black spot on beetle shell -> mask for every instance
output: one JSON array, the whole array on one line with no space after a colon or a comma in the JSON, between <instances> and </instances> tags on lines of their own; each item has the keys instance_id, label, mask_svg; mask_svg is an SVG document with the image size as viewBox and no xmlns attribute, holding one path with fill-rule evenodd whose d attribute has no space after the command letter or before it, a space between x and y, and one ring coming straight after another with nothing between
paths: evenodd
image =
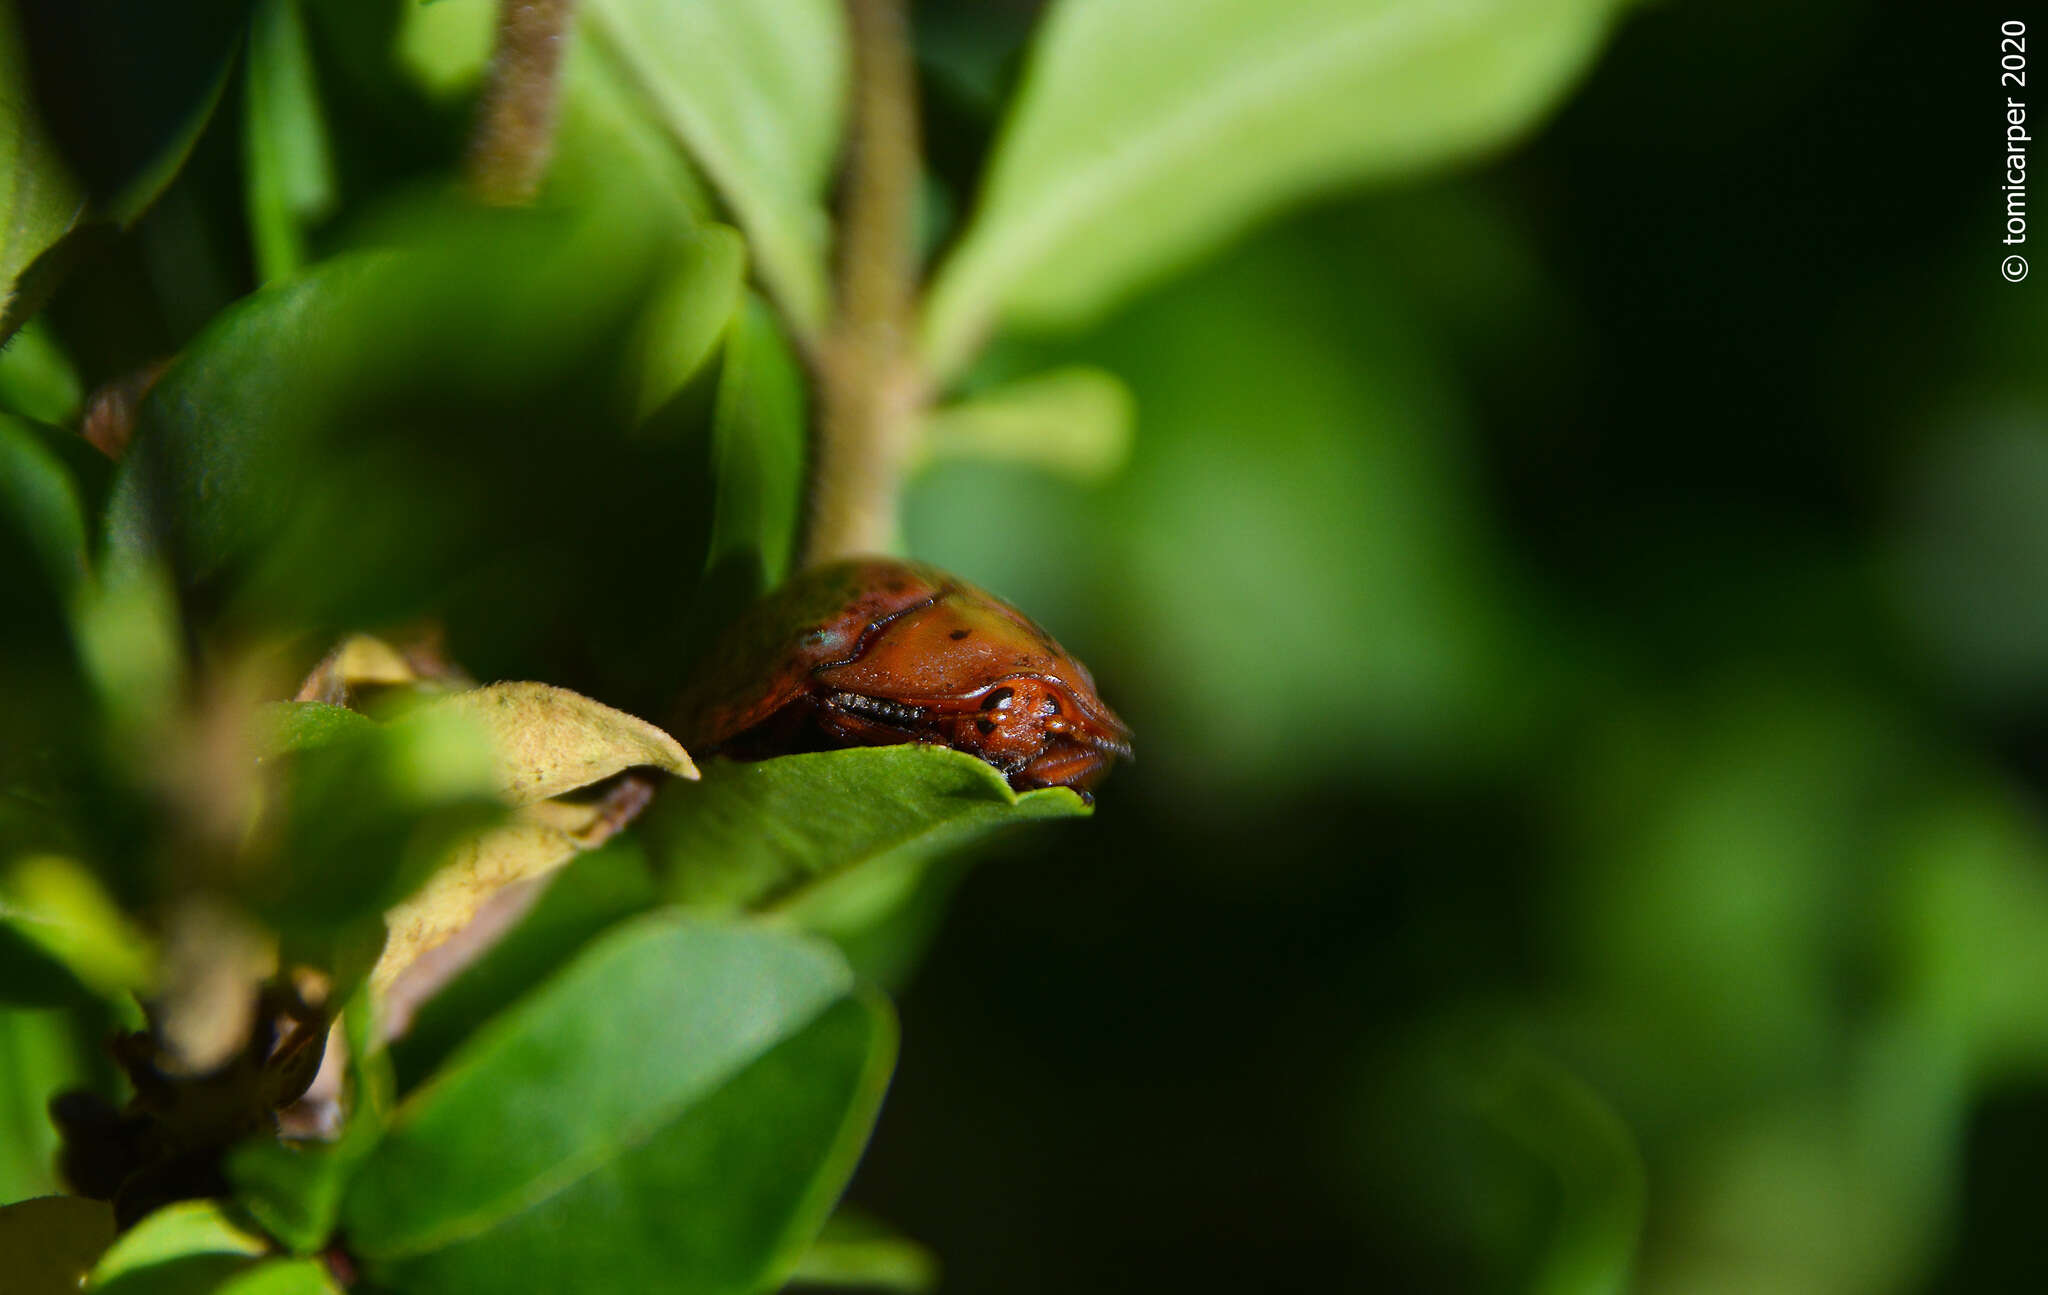
<instances>
[{"instance_id":1,"label":"black spot on beetle shell","mask_svg":"<svg viewBox=\"0 0 2048 1295\"><path fill-rule=\"evenodd\" d=\"M965 639L973 632L965 627L951 632L949 636L952 640L957 641Z\"/></svg>"},{"instance_id":2,"label":"black spot on beetle shell","mask_svg":"<svg viewBox=\"0 0 2048 1295\"><path fill-rule=\"evenodd\" d=\"M975 725L978 731L985 736L993 733L996 726L993 720L985 718L978 718Z\"/></svg>"}]
</instances>

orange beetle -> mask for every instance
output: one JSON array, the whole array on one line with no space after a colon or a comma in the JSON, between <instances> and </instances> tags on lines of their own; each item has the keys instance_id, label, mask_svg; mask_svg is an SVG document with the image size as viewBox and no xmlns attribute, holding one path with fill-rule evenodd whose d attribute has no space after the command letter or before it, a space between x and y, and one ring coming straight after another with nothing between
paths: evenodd
<instances>
[{"instance_id":1,"label":"orange beetle","mask_svg":"<svg viewBox=\"0 0 2048 1295\"><path fill-rule=\"evenodd\" d=\"M1116 759L1130 757L1130 729L1101 701L1089 672L1036 624L1006 602L925 564L865 557L809 570L754 606L720 640L681 707L677 735L694 751L751 759L807 750L909 743L940 744L975 755L1002 771L1017 790L1064 785L1087 794Z\"/></svg>"}]
</instances>

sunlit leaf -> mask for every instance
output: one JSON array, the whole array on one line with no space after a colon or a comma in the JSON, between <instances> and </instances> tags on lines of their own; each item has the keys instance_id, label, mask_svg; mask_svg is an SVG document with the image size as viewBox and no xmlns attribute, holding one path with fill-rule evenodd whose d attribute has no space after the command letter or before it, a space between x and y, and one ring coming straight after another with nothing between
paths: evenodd
<instances>
[{"instance_id":1,"label":"sunlit leaf","mask_svg":"<svg viewBox=\"0 0 2048 1295\"><path fill-rule=\"evenodd\" d=\"M679 5L668 0L593 0L584 20L631 75L677 142L688 149L747 231L762 277L798 334L813 335L822 324L826 306L826 217L823 200L838 145L847 60L840 8L826 0L711 0Z\"/></svg>"},{"instance_id":2,"label":"sunlit leaf","mask_svg":"<svg viewBox=\"0 0 2048 1295\"><path fill-rule=\"evenodd\" d=\"M779 1287L822 1225L851 1173L876 1114L893 1062L896 1032L885 1003L862 994L830 1006L792 1036L774 1045L673 1119L637 1125L641 1139L551 1194L539 1194L494 1227L406 1255L369 1257L367 1270L421 1295L509 1292L590 1282L612 1291L657 1290L683 1295L737 1295Z\"/></svg>"},{"instance_id":3,"label":"sunlit leaf","mask_svg":"<svg viewBox=\"0 0 2048 1295\"><path fill-rule=\"evenodd\" d=\"M1087 815L1088 807L1073 791L1059 787L1017 794L998 771L975 757L938 746L900 745L797 755L756 762L709 762L701 785L664 797L643 821L644 835L667 874L670 893L682 902L717 907L789 903L813 887L866 865L920 860L1005 826L1044 819Z\"/></svg>"},{"instance_id":4,"label":"sunlit leaf","mask_svg":"<svg viewBox=\"0 0 2048 1295\"><path fill-rule=\"evenodd\" d=\"M746 262L745 241L731 228L707 222L650 299L636 341L642 357L637 369L638 393L635 408L641 416L649 415L673 397L705 362L722 334L735 326L735 314L741 308Z\"/></svg>"},{"instance_id":5,"label":"sunlit leaf","mask_svg":"<svg viewBox=\"0 0 2048 1295\"><path fill-rule=\"evenodd\" d=\"M233 1277L218 1288L217 1295L341 1295L341 1288L333 1279L323 1262L313 1259L279 1260L262 1263Z\"/></svg>"},{"instance_id":6,"label":"sunlit leaf","mask_svg":"<svg viewBox=\"0 0 2048 1295\"><path fill-rule=\"evenodd\" d=\"M407 1090L427 1077L466 1038L553 973L607 929L654 906L659 897L645 853L635 835L627 833L574 859L554 878L529 912L506 934L424 1002L404 1034L391 1048L399 1084Z\"/></svg>"},{"instance_id":7,"label":"sunlit leaf","mask_svg":"<svg viewBox=\"0 0 2048 1295\"><path fill-rule=\"evenodd\" d=\"M251 1257L263 1253L264 1241L231 1221L218 1203L209 1201L185 1201L169 1204L150 1213L120 1237L93 1269L88 1291L146 1291L154 1289L175 1289L167 1281L160 1287L155 1280L183 1274L209 1274L221 1279L247 1265Z\"/></svg>"},{"instance_id":8,"label":"sunlit leaf","mask_svg":"<svg viewBox=\"0 0 2048 1295\"><path fill-rule=\"evenodd\" d=\"M658 1269L681 1290L741 1290L823 1221L870 1121L891 1050L874 1008L844 1001L851 977L830 949L769 931L711 924L665 914L633 921L599 940L544 986L472 1036L396 1113L390 1130L354 1184L343 1217L353 1247L380 1279L418 1291L523 1289L573 1280L638 1289Z\"/></svg>"},{"instance_id":9,"label":"sunlit leaf","mask_svg":"<svg viewBox=\"0 0 2048 1295\"><path fill-rule=\"evenodd\" d=\"M1424 168L1486 148L1527 127L1556 101L1598 50L1613 10L1612 0L1323 0L1277 6L1253 0L1064 0L1046 14L972 222L934 284L922 331L925 356L942 375L956 372L998 320L1041 325L1070 323L1093 313L1289 200L1335 186Z\"/></svg>"}]
</instances>

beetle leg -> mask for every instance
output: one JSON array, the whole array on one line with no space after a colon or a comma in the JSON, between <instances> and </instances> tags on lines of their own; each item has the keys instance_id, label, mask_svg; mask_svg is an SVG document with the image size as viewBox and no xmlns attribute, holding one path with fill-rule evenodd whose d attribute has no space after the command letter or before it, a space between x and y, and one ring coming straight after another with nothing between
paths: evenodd
<instances>
[{"instance_id":1,"label":"beetle leg","mask_svg":"<svg viewBox=\"0 0 2048 1295\"><path fill-rule=\"evenodd\" d=\"M876 707L843 703L854 698L861 704L876 700L852 694L834 694L817 707L815 716L818 726L839 743L850 745L888 745L935 740L934 736L877 712ZM911 708L892 708L899 711Z\"/></svg>"}]
</instances>

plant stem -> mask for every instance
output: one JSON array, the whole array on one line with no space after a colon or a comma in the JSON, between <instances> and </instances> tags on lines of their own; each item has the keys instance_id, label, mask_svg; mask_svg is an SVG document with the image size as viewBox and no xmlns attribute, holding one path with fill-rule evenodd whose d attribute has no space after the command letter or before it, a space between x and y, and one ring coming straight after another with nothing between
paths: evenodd
<instances>
[{"instance_id":1,"label":"plant stem","mask_svg":"<svg viewBox=\"0 0 2048 1295\"><path fill-rule=\"evenodd\" d=\"M467 159L467 177L471 188L485 201L497 205L519 205L531 201L537 192L551 156L558 97L560 65L575 10L575 0L501 0L491 69Z\"/></svg>"},{"instance_id":2,"label":"plant stem","mask_svg":"<svg viewBox=\"0 0 2048 1295\"><path fill-rule=\"evenodd\" d=\"M916 87L906 0L845 0L852 38L854 83L849 151L842 178L836 314L815 355L819 405L811 468L811 507L805 549L806 566L855 554L886 551L895 545L901 485L927 390L909 345L917 277L914 241L915 200L921 171Z\"/></svg>"}]
</instances>

